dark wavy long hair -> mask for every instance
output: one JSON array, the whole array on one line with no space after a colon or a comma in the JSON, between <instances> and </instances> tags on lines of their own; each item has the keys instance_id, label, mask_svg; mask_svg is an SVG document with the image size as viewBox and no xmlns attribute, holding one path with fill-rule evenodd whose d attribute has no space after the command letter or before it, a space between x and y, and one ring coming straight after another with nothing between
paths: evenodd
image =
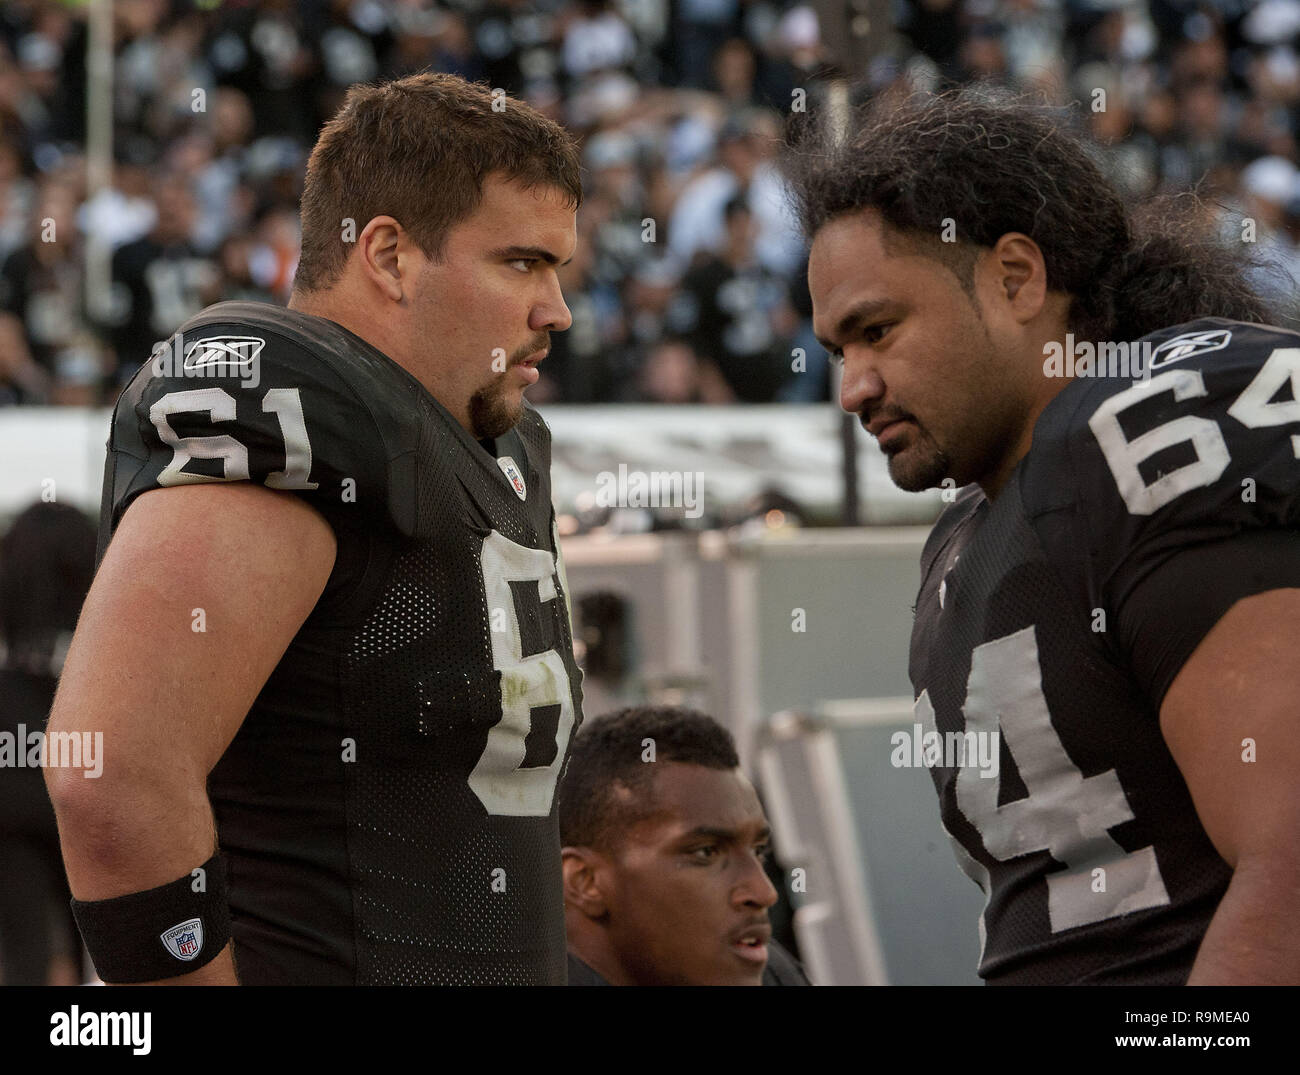
<instances>
[{"instance_id":1,"label":"dark wavy long hair","mask_svg":"<svg viewBox=\"0 0 1300 1075\"><path fill-rule=\"evenodd\" d=\"M1093 149L1065 127L1061 111L985 86L874 102L854 112L844 138L836 139L819 116L792 130L783 163L807 236L832 219L863 209L875 209L901 237L950 266L969 291L974 255L1010 231L1034 238L1044 256L1049 288L1072 296L1068 328L1080 339L1133 338L1206 315L1270 324L1278 314L1250 285L1244 271L1258 263L1244 245L1219 240L1207 222L1206 206L1193 192L1152 202L1133 213L1093 159ZM943 229L955 227L957 243L942 242Z\"/></svg>"}]
</instances>

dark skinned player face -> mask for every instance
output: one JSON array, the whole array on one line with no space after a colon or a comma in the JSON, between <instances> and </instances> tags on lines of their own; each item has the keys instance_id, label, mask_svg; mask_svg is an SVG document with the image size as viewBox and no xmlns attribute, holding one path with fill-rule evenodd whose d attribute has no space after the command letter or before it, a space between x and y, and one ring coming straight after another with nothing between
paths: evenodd
<instances>
[{"instance_id":1,"label":"dark skinned player face","mask_svg":"<svg viewBox=\"0 0 1300 1075\"><path fill-rule=\"evenodd\" d=\"M842 350L844 365L840 406L859 417L887 456L891 477L902 490L917 491L941 484L946 477L957 488L997 470L1018 432L1017 420L1023 410L1021 378L1003 346L990 334L991 324L954 274L935 259L907 252L904 246L888 249L879 216L869 211L833 220L817 232L810 252L809 277L816 335L830 351Z\"/></svg>"},{"instance_id":2,"label":"dark skinned player face","mask_svg":"<svg viewBox=\"0 0 1300 1075\"><path fill-rule=\"evenodd\" d=\"M714 770L701 766L668 762L656 763L653 787L658 812L630 829L614 867L614 886L609 898L609 941L622 966L639 985L759 985L766 962L770 930L767 911L778 895L762 869L771 834L754 789L739 770Z\"/></svg>"}]
</instances>

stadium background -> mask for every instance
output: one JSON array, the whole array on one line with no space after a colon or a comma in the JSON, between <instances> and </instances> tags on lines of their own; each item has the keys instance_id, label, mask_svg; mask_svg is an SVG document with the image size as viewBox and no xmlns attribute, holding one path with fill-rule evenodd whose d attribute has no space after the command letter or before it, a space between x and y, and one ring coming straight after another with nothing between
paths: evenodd
<instances>
[{"instance_id":1,"label":"stadium background","mask_svg":"<svg viewBox=\"0 0 1300 1075\"><path fill-rule=\"evenodd\" d=\"M837 412L834 373L811 334L805 244L787 207L774 154L793 114L821 115L833 80L851 79L855 100L984 80L1040 95L1057 106L1061 124L1090 133L1106 171L1133 200L1196 188L1222 233L1256 242L1256 284L1296 318L1299 257L1300 0L876 0L807 4L767 0L269 0L263 3L210 0L6 0L0 12L0 528L32 501L55 500L97 514L108 406L153 346L204 305L227 298L286 301L298 249L297 203L307 151L349 84L436 68L506 89L564 123L582 140L585 170L577 256L560 274L572 316L529 394L555 431L556 487L591 715L634 699L693 703L728 723L772 816L783 877L801 869L806 891L789 893L798 948L817 982L972 983L980 894L956 871L925 774L889 766L889 735L912 728L905 653L920 547L941 498L895 491L873 442ZM702 510L606 505L601 483L620 471L701 476Z\"/></svg>"}]
</instances>

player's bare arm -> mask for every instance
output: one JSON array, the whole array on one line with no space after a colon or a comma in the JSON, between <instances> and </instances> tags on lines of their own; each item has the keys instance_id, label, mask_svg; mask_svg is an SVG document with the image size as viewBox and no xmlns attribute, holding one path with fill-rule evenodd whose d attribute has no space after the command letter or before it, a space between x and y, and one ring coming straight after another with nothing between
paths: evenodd
<instances>
[{"instance_id":1,"label":"player's bare arm","mask_svg":"<svg viewBox=\"0 0 1300 1075\"><path fill-rule=\"evenodd\" d=\"M1234 870L1232 881L1206 933L1188 984L1300 984L1300 934L1295 924L1300 913L1300 788L1294 776L1300 763L1300 738L1296 733L1300 670L1294 658L1300 646L1300 588L1268 591L1239 601L1213 628L1180 671L1162 705L1160 719L1163 734L1185 778L1203 826L1220 854Z\"/></svg>"},{"instance_id":2,"label":"player's bare arm","mask_svg":"<svg viewBox=\"0 0 1300 1075\"><path fill-rule=\"evenodd\" d=\"M57 816L64 860L74 898L82 901L105 900L161 886L185 876L212 857L217 839L206 787L208 774L228 746L261 688L324 589L335 559L335 537L326 521L298 498L244 483L192 485L142 494L125 514L88 595L70 650L48 727L53 732L103 732L103 775L93 780L70 768L45 770ZM237 984L229 945L216 959L191 973L167 979L167 984ZM192 629L200 608L204 631Z\"/></svg>"}]
</instances>

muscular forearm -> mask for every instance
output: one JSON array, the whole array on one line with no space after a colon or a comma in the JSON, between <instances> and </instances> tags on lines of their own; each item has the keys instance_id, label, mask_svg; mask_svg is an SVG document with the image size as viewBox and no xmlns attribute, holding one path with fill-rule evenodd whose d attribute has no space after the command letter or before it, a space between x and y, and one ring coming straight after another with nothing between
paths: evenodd
<instances>
[{"instance_id":1,"label":"muscular forearm","mask_svg":"<svg viewBox=\"0 0 1300 1075\"><path fill-rule=\"evenodd\" d=\"M79 901L100 901L181 881L210 859L216 846L215 822L206 790L208 777L233 740L258 695L325 588L334 563L335 541L330 525L307 503L284 493L238 481L190 484L144 492L126 510L97 572L70 645L50 719L49 731L99 736L98 775L90 779L71 769L46 769L71 890ZM228 952L190 975L205 982L222 973L234 978Z\"/></svg>"},{"instance_id":2,"label":"muscular forearm","mask_svg":"<svg viewBox=\"0 0 1300 1075\"><path fill-rule=\"evenodd\" d=\"M1188 985L1300 985L1300 932L1295 925L1300 914L1300 866L1280 856L1263 856L1239 862L1230 885L1206 933L1189 979ZM1289 847L1283 853L1294 853Z\"/></svg>"},{"instance_id":3,"label":"muscular forearm","mask_svg":"<svg viewBox=\"0 0 1300 1075\"><path fill-rule=\"evenodd\" d=\"M91 788L73 784L79 773L51 783L64 861L73 895L81 901L106 900L164 885L188 876L211 857L216 843L214 818L203 788L146 789L120 780ZM191 972L155 984L238 984L229 945L217 958Z\"/></svg>"},{"instance_id":4,"label":"muscular forearm","mask_svg":"<svg viewBox=\"0 0 1300 1075\"><path fill-rule=\"evenodd\" d=\"M101 779L86 779L76 770L47 770L47 781L58 821L61 846L69 883L75 898L86 901L107 899L173 882L207 861L216 846L215 821L202 783L168 781L164 774L141 771L128 775L113 771L120 766L107 766Z\"/></svg>"}]
</instances>

